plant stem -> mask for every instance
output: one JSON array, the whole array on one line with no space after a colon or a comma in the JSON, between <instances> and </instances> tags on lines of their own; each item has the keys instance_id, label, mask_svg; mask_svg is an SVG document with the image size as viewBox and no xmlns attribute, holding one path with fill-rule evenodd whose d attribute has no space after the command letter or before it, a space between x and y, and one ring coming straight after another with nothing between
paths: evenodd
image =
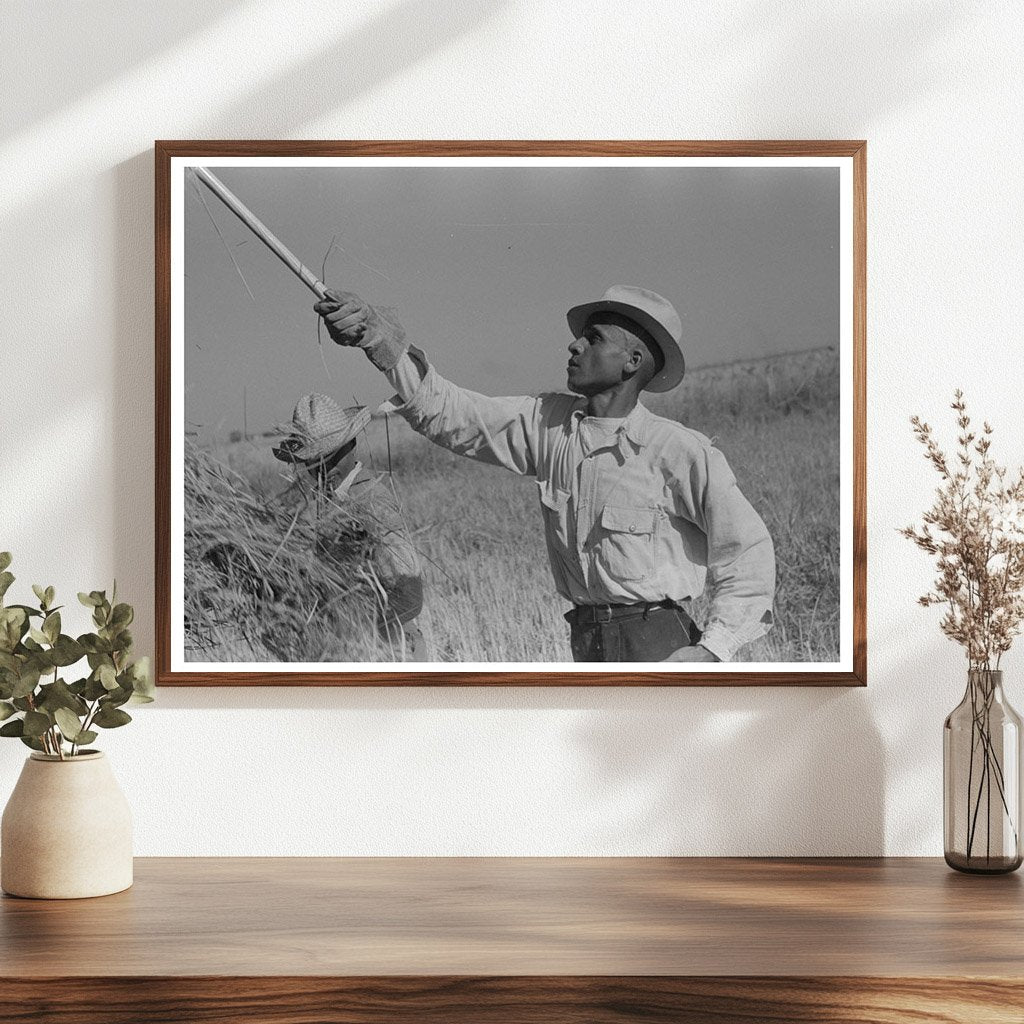
<instances>
[{"instance_id":1,"label":"plant stem","mask_svg":"<svg viewBox=\"0 0 1024 1024\"><path fill-rule=\"evenodd\" d=\"M975 740L975 734L979 727L978 719L976 714L972 714L972 742L967 784L967 799L966 804L969 816L975 754L979 740ZM969 857L973 837L969 817L968 820L967 853ZM975 682L971 679L968 684L971 690L972 706L976 706L974 694Z\"/></svg>"},{"instance_id":2,"label":"plant stem","mask_svg":"<svg viewBox=\"0 0 1024 1024\"><path fill-rule=\"evenodd\" d=\"M982 797L986 799L986 812L985 859L991 860L992 823L992 784L994 780L1006 820L1013 835L1014 845L1018 844L1018 826L1006 800L1005 780L993 739L990 722L990 716L995 694L993 685L985 687L979 678L970 682L972 706L972 746L968 777L968 792L967 797L968 823L966 855L970 858L976 841ZM977 793L973 793L973 776L974 760L980 745L985 760L979 777Z\"/></svg>"},{"instance_id":3,"label":"plant stem","mask_svg":"<svg viewBox=\"0 0 1024 1024\"><path fill-rule=\"evenodd\" d=\"M57 731L55 726L50 729L54 734L53 738L56 746L58 755L61 761L65 760L63 750L63 738ZM54 677L53 682L56 683L58 677L59 667L55 665L54 670Z\"/></svg>"},{"instance_id":4,"label":"plant stem","mask_svg":"<svg viewBox=\"0 0 1024 1024\"><path fill-rule=\"evenodd\" d=\"M989 775L988 782L986 789L986 860L990 859L991 853L991 775ZM988 747L986 747L986 763L990 765L991 759Z\"/></svg>"}]
</instances>

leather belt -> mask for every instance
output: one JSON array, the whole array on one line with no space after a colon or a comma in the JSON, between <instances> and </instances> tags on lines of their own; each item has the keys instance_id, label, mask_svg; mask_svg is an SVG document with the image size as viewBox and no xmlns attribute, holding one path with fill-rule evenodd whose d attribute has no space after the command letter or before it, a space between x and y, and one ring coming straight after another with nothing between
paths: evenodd
<instances>
[{"instance_id":1,"label":"leather belt","mask_svg":"<svg viewBox=\"0 0 1024 1024\"><path fill-rule=\"evenodd\" d=\"M634 616L646 616L654 609L672 609L685 610L679 603L670 599L657 602L649 602L626 604L577 605L564 616L571 624L584 625L609 622Z\"/></svg>"}]
</instances>

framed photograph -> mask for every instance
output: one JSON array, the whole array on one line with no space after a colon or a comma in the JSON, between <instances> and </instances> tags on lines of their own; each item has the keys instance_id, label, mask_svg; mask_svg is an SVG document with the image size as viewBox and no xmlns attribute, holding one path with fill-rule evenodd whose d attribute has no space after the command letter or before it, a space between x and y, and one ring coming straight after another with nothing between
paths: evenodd
<instances>
[{"instance_id":1,"label":"framed photograph","mask_svg":"<svg viewBox=\"0 0 1024 1024\"><path fill-rule=\"evenodd\" d=\"M865 685L865 143L860 141L742 142L462 142L164 141L156 143L156 458L157 682L170 685Z\"/></svg>"}]
</instances>

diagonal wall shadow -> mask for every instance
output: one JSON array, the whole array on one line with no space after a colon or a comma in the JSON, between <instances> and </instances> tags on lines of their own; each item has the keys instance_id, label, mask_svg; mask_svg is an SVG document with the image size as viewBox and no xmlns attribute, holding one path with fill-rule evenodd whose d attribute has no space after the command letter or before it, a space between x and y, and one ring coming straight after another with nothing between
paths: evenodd
<instances>
[{"instance_id":1,"label":"diagonal wall shadow","mask_svg":"<svg viewBox=\"0 0 1024 1024\"><path fill-rule=\"evenodd\" d=\"M932 90L947 88L947 66L934 59L934 45L966 20L982 20L983 12L948 2L925 6L892 5L876 16L857 8L823 10L819 20L809 17L807 8L783 7L766 17L764 9L751 5L732 27L733 35L764 55L764 60L744 83L737 98L766 113L778 138L863 138L868 123ZM771 94L785 97L785 102L765 111L765 78L771 82ZM879 75L874 69L892 66L896 53L901 74ZM828 112L829 123L823 124L824 111Z\"/></svg>"},{"instance_id":2,"label":"diagonal wall shadow","mask_svg":"<svg viewBox=\"0 0 1024 1024\"><path fill-rule=\"evenodd\" d=\"M245 137L251 134L254 112L258 112L258 133L261 138L293 137L314 118L341 110L364 92L379 88L383 83L472 32L508 4L508 0L408 0L388 8L321 53L273 77L235 103L211 115L203 125L208 134L226 138L237 137L236 126L246 125Z\"/></svg>"},{"instance_id":3,"label":"diagonal wall shadow","mask_svg":"<svg viewBox=\"0 0 1024 1024\"><path fill-rule=\"evenodd\" d=\"M4 78L18 83L18 88L5 91L5 100L0 106L0 139L73 104L85 94L110 82L151 58L180 45L185 38L196 35L228 11L241 5L241 0L208 0L201 4L140 5L131 0L92 0L88 3L39 4L11 2L0 4L0 38L19 41L19 45L4 47ZM117 35L120 46L109 46L111 34ZM54 67L63 69L66 73L54 75ZM47 60L39 59L40 50L45 53Z\"/></svg>"}]
</instances>

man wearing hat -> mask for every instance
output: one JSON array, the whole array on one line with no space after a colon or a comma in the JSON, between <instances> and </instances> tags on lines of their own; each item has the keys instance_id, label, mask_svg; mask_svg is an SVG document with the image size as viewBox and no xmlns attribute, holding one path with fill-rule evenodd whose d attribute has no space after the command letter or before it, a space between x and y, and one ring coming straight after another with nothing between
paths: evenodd
<instances>
[{"instance_id":1,"label":"man wearing hat","mask_svg":"<svg viewBox=\"0 0 1024 1024\"><path fill-rule=\"evenodd\" d=\"M420 562L394 501L384 489L384 481L360 479L361 464L355 458L356 436L372 418L370 410L363 407L343 409L328 396L310 393L299 400L294 409L290 434L272 451L277 458L300 468L313 479L309 508L318 525L317 554L343 565L349 561L354 541L360 541L382 592L375 591L371 609L363 609L373 616L380 639L399 656L395 660L423 661L426 655L423 637L416 620L422 609L423 591ZM364 538L355 538L351 535L359 522L365 523ZM332 511L344 509L347 514L332 517Z\"/></svg>"},{"instance_id":2,"label":"man wearing hat","mask_svg":"<svg viewBox=\"0 0 1024 1024\"><path fill-rule=\"evenodd\" d=\"M644 288L620 285L609 288L600 300L573 307L567 314L572 336L566 382L572 394L549 393L534 397L490 398L457 387L438 374L420 350L406 344L404 331L390 311L365 304L357 295L332 291L314 307L336 343L361 347L397 390L398 410L415 430L455 453L537 478L549 558L557 592L574 606L567 614L573 658L580 662L732 661L741 647L765 633L771 626L775 570L773 545L762 520L741 493L726 460L704 435L650 412L638 401L641 391L662 392L677 386L684 374L681 319L666 298ZM690 617L691 602L708 588L710 608L702 633Z\"/></svg>"}]
</instances>

